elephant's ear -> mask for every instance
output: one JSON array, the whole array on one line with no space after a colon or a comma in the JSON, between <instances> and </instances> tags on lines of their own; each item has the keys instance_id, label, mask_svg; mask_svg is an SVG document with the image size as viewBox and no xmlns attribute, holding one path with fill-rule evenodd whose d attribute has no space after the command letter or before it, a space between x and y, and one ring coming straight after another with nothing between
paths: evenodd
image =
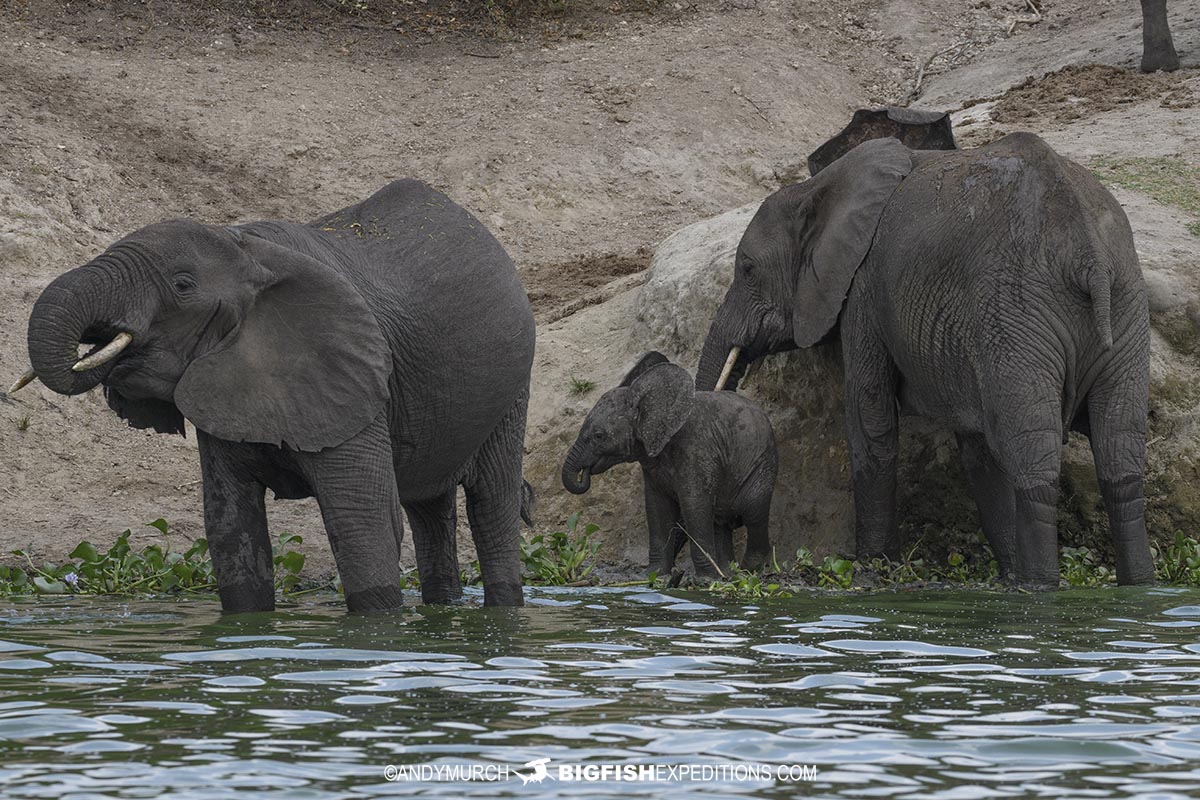
<instances>
[{"instance_id":1,"label":"elephant's ear","mask_svg":"<svg viewBox=\"0 0 1200 800\"><path fill-rule=\"evenodd\" d=\"M191 362L175 390L175 403L187 418L205 432L222 439L282 445L305 451L315 451L340 444L366 427L387 403L391 353L374 316L352 282L332 267L302 253L243 231L237 234L244 255L255 263L245 267L264 274L257 295L252 299L239 326L221 341L217 349Z\"/></svg>"},{"instance_id":2,"label":"elephant's ear","mask_svg":"<svg viewBox=\"0 0 1200 800\"><path fill-rule=\"evenodd\" d=\"M636 405L634 432L645 448L649 456L656 457L687 421L695 405L695 390L693 377L683 368L671 363L660 363L642 373L630 386Z\"/></svg>"},{"instance_id":3,"label":"elephant's ear","mask_svg":"<svg viewBox=\"0 0 1200 800\"><path fill-rule=\"evenodd\" d=\"M664 355L657 351L649 351L641 357L625 376L619 385L621 387L628 387L639 377L649 369L660 364L669 363L669 359Z\"/></svg>"},{"instance_id":4,"label":"elephant's ear","mask_svg":"<svg viewBox=\"0 0 1200 800\"><path fill-rule=\"evenodd\" d=\"M139 429L151 428L160 433L185 435L184 417L173 403L155 399L132 399L126 397L112 387L104 386L104 394L107 404L114 411L132 427Z\"/></svg>"},{"instance_id":5,"label":"elephant's ear","mask_svg":"<svg viewBox=\"0 0 1200 800\"><path fill-rule=\"evenodd\" d=\"M798 347L809 347L823 339L835 325L857 269L867 255L884 208L903 179L913 169L909 150L892 138L867 141L836 161L818 175L796 188L802 197L798 205L798 269L793 299L793 338Z\"/></svg>"}]
</instances>

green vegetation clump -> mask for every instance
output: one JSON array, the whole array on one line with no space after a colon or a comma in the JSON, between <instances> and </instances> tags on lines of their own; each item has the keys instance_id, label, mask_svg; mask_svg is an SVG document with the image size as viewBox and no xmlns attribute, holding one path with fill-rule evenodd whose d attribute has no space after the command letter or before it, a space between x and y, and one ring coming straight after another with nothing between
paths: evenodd
<instances>
[{"instance_id":1,"label":"green vegetation clump","mask_svg":"<svg viewBox=\"0 0 1200 800\"><path fill-rule=\"evenodd\" d=\"M1173 541L1166 544L1153 546L1156 569L1156 575L1160 581L1174 585L1200 586L1200 541L1177 530Z\"/></svg>"},{"instance_id":2,"label":"green vegetation clump","mask_svg":"<svg viewBox=\"0 0 1200 800\"><path fill-rule=\"evenodd\" d=\"M601 544L593 535L600 529L591 522L580 527L578 512L569 517L566 524L566 530L536 535L521 545L521 554L527 581L534 584L565 585L576 584L584 581L594 568L594 558Z\"/></svg>"},{"instance_id":3,"label":"green vegetation clump","mask_svg":"<svg viewBox=\"0 0 1200 800\"><path fill-rule=\"evenodd\" d=\"M569 386L570 394L574 396L581 396L589 393L594 390L596 386L595 382L589 380L577 378L572 376L569 382Z\"/></svg>"},{"instance_id":4,"label":"green vegetation clump","mask_svg":"<svg viewBox=\"0 0 1200 800\"><path fill-rule=\"evenodd\" d=\"M13 551L26 562L26 566L0 565L0 596L38 594L142 595L174 593L215 594L217 587L206 539L198 538L183 552L171 550L169 545L150 544L137 551L129 542L132 532L128 529L103 553L87 540L78 544L64 564L44 563L38 567L26 551ZM818 566L812 551L801 547L791 565L774 564L758 573L734 565L721 579L698 587L702 590L729 600L746 601L791 597L797 591L814 588L841 591L910 587L932 584L964 587L999 584L998 563L985 555L971 558L952 550L942 564L917 557L919 542L898 560L879 558L862 561L836 555L826 556ZM564 530L537 535L520 545L526 583L533 585L586 585L593 571L599 546L596 524L580 524L578 512L569 517ZM1200 541L1177 530L1172 541L1152 545L1157 580L1168 585L1200 587ZM1116 583L1116 573L1101 550L1085 547L1062 547L1060 555L1061 577L1069 587L1097 587ZM312 589L297 590L306 557L292 547L303 542L297 534L281 533L273 549L275 585L279 592L292 595L326 589L341 590L337 579ZM477 559L460 573L463 585L473 585L483 581ZM653 588L675 588L682 573L661 577L651 573L648 583ZM421 585L416 570L410 570L401 577L402 589L416 589ZM165 535L169 527L163 519L147 524Z\"/></svg>"},{"instance_id":5,"label":"green vegetation clump","mask_svg":"<svg viewBox=\"0 0 1200 800\"><path fill-rule=\"evenodd\" d=\"M67 562L60 564L46 562L38 567L26 551L18 550L13 553L26 561L26 566L0 565L0 595L45 594L141 595L171 593L215 593L217 586L206 539L198 538L183 552L172 550L169 545L151 544L137 550L130 544L131 530L125 530L107 551L101 551L89 541L83 541L73 549ZM305 560L305 556L289 547L302 541L300 535L281 534L274 549L275 581L277 590L288 593L296 587ZM169 524L161 518L147 524L166 536Z\"/></svg>"},{"instance_id":6,"label":"green vegetation clump","mask_svg":"<svg viewBox=\"0 0 1200 800\"><path fill-rule=\"evenodd\" d=\"M1200 218L1200 166L1178 157L1160 157L1114 158L1105 157L1094 159L1091 163L1092 170L1101 180L1110 184L1142 193L1162 204L1173 206L1194 217ZM1187 225L1189 232L1200 237L1200 219Z\"/></svg>"}]
</instances>

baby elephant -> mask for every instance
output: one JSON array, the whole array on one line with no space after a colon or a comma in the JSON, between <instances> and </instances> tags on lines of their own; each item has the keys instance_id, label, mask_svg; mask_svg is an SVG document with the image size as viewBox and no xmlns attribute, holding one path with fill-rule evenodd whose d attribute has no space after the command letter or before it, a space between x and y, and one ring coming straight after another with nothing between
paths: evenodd
<instances>
[{"instance_id":1,"label":"baby elephant","mask_svg":"<svg viewBox=\"0 0 1200 800\"><path fill-rule=\"evenodd\" d=\"M777 469L777 455L772 426L762 409L744 397L731 392L696 392L691 375L656 351L645 354L618 387L604 394L586 418L563 466L563 485L577 495L588 491L592 474L602 473L616 464L637 461L642 465L649 535L649 568L668 575L685 540L690 542L696 576L717 579L733 559L732 530L745 525L748 543L741 564L749 569L762 566L770 556L768 518Z\"/></svg>"}]
</instances>

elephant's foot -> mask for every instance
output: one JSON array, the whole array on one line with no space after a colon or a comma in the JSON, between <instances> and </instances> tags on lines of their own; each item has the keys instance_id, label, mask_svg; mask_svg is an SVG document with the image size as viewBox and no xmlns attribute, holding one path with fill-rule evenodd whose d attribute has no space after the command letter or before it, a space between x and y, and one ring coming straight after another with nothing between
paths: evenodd
<instances>
[{"instance_id":1,"label":"elephant's foot","mask_svg":"<svg viewBox=\"0 0 1200 800\"><path fill-rule=\"evenodd\" d=\"M346 593L346 603L349 611L356 613L367 613L393 610L403 606L403 596L399 585L393 586L379 586Z\"/></svg>"},{"instance_id":2,"label":"elephant's foot","mask_svg":"<svg viewBox=\"0 0 1200 800\"><path fill-rule=\"evenodd\" d=\"M751 571L757 571L762 569L770 563L771 559L771 552L769 551L747 549L744 556L743 561L742 568Z\"/></svg>"},{"instance_id":3,"label":"elephant's foot","mask_svg":"<svg viewBox=\"0 0 1200 800\"><path fill-rule=\"evenodd\" d=\"M427 582L423 580L421 585L422 603L426 605L451 605L461 603L463 596L461 583L457 581L441 583Z\"/></svg>"},{"instance_id":4,"label":"elephant's foot","mask_svg":"<svg viewBox=\"0 0 1200 800\"><path fill-rule=\"evenodd\" d=\"M485 584L484 606L524 606L523 588L520 582L495 581Z\"/></svg>"}]
</instances>

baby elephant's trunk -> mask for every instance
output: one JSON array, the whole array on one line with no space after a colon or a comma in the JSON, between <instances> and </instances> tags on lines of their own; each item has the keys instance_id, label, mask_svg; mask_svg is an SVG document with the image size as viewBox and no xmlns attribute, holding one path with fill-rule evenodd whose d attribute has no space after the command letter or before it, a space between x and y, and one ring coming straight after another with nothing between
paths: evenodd
<instances>
[{"instance_id":1,"label":"baby elephant's trunk","mask_svg":"<svg viewBox=\"0 0 1200 800\"><path fill-rule=\"evenodd\" d=\"M589 490L591 479L590 465L585 458L584 448L578 440L572 447L564 463L562 471L562 481L565 488L573 494L583 494Z\"/></svg>"}]
</instances>

